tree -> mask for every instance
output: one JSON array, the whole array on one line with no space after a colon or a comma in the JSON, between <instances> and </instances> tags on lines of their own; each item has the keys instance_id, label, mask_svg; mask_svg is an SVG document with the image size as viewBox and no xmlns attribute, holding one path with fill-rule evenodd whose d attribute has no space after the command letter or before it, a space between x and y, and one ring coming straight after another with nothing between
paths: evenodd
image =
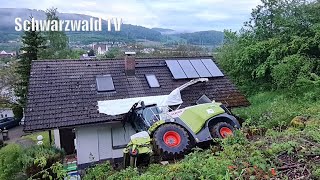
<instances>
[{"instance_id":1,"label":"tree","mask_svg":"<svg viewBox=\"0 0 320 180\"><path fill-rule=\"evenodd\" d=\"M95 53L93 49L90 49L90 51L88 51L88 56L95 56Z\"/></svg>"},{"instance_id":2,"label":"tree","mask_svg":"<svg viewBox=\"0 0 320 180\"><path fill-rule=\"evenodd\" d=\"M42 51L41 54L41 58L46 59L55 59L68 58L69 51L68 46L68 38L64 32L63 31L52 31L53 25L52 23L50 26L50 31L48 31L44 32L44 35L47 41L47 48ZM57 8L50 8L46 10L46 12L47 20L51 20L50 21L54 20L59 21L58 13ZM59 26L60 24L58 22L58 30L59 30Z\"/></svg>"},{"instance_id":3,"label":"tree","mask_svg":"<svg viewBox=\"0 0 320 180\"><path fill-rule=\"evenodd\" d=\"M303 16L306 15L305 8L308 5L307 0L262 0L263 4L256 7L251 14L250 21L245 23L245 26L249 28L256 36L258 38L262 39L271 37L280 33L286 33L294 29L300 31L305 29L307 19Z\"/></svg>"},{"instance_id":4,"label":"tree","mask_svg":"<svg viewBox=\"0 0 320 180\"><path fill-rule=\"evenodd\" d=\"M246 22L243 29L238 32L226 32L224 45L219 49L218 58L220 65L224 68L237 84L246 90L251 91L257 87L261 87L269 89L284 88L291 88L301 86L301 82L314 81L314 75L320 76L320 39L320 1L292 0L262 0L262 4L253 9L250 20Z\"/></svg>"},{"instance_id":5,"label":"tree","mask_svg":"<svg viewBox=\"0 0 320 180\"><path fill-rule=\"evenodd\" d=\"M13 91L15 82L18 80L17 75L15 72L15 71L17 64L18 63L13 62L7 67L3 67L0 71L0 80L1 78L0 87L0 106L2 105L6 106L14 102L14 95Z\"/></svg>"},{"instance_id":6,"label":"tree","mask_svg":"<svg viewBox=\"0 0 320 180\"><path fill-rule=\"evenodd\" d=\"M22 36L22 42L23 44L21 49L20 50L22 51L21 58L19 61L19 66L18 64L17 72L19 76L20 79L16 85L15 90L16 96L19 97L18 103L24 108L26 104L28 85L29 85L29 80L32 60L37 60L38 58L38 54L40 50L45 48L44 44L45 40L43 36L42 37L41 32L33 31L32 31L30 27L30 31L25 31L23 35Z\"/></svg>"},{"instance_id":7,"label":"tree","mask_svg":"<svg viewBox=\"0 0 320 180\"><path fill-rule=\"evenodd\" d=\"M105 57L108 58L115 58L123 56L122 55L122 53L119 48L110 48L108 52L106 53Z\"/></svg>"}]
</instances>

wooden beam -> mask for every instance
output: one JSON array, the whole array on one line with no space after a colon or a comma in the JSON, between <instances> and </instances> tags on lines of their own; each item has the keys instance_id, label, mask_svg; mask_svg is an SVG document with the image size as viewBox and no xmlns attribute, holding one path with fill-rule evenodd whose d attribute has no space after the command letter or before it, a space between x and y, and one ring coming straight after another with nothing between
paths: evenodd
<instances>
[{"instance_id":1,"label":"wooden beam","mask_svg":"<svg viewBox=\"0 0 320 180\"><path fill-rule=\"evenodd\" d=\"M49 145L52 145L52 135L51 130L48 131L49 135Z\"/></svg>"}]
</instances>

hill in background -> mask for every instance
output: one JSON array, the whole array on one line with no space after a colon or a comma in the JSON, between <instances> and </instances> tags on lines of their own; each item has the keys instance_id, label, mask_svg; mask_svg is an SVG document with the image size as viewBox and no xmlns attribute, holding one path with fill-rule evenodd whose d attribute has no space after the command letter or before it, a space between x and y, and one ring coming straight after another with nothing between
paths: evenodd
<instances>
[{"instance_id":1,"label":"hill in background","mask_svg":"<svg viewBox=\"0 0 320 180\"><path fill-rule=\"evenodd\" d=\"M107 32L107 28L103 28L103 32L67 32L68 37L69 35L70 42L77 42L83 44L89 44L95 42L115 41L130 42L135 42L141 40L158 42L165 43L186 43L194 45L206 45L215 47L221 44L223 40L224 36L224 32L214 31L207 31L191 33L179 33L172 29L156 28L151 29L146 27L128 24L122 24L120 32ZM41 10L24 9L16 8L0 8L0 24L1 22L0 31L0 43L6 43L11 40L15 40L20 38L22 32L16 32L14 26L15 28L15 18L20 17L28 20L31 15L36 19L46 19L45 11ZM81 14L59 13L58 15L61 20L88 20L95 17L90 16ZM103 21L102 27L107 27L107 22Z\"/></svg>"}]
</instances>

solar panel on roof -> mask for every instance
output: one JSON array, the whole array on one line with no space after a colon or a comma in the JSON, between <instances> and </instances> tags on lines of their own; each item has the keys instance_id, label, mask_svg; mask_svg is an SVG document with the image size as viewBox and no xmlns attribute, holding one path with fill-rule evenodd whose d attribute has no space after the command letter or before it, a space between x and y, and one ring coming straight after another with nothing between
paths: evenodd
<instances>
[{"instance_id":1,"label":"solar panel on roof","mask_svg":"<svg viewBox=\"0 0 320 180\"><path fill-rule=\"evenodd\" d=\"M153 88L160 87L160 85L155 75L153 74L146 74L145 76L148 82L149 86L149 87Z\"/></svg>"},{"instance_id":2,"label":"solar panel on roof","mask_svg":"<svg viewBox=\"0 0 320 180\"><path fill-rule=\"evenodd\" d=\"M111 75L101 75L96 77L97 91L100 92L114 91L115 89L113 82L112 77Z\"/></svg>"},{"instance_id":3,"label":"solar panel on roof","mask_svg":"<svg viewBox=\"0 0 320 180\"><path fill-rule=\"evenodd\" d=\"M205 66L209 71L213 78L214 77L219 77L224 76L223 74L214 62L210 59L203 59L201 60Z\"/></svg>"},{"instance_id":4,"label":"solar panel on roof","mask_svg":"<svg viewBox=\"0 0 320 180\"><path fill-rule=\"evenodd\" d=\"M175 80L176 79L184 79L188 77L186 75L179 64L177 60L166 60L166 63L170 70Z\"/></svg>"},{"instance_id":5,"label":"solar panel on roof","mask_svg":"<svg viewBox=\"0 0 320 180\"><path fill-rule=\"evenodd\" d=\"M178 62L183 70L187 77L188 78L197 78L201 77L199 75L192 65L189 60L178 60Z\"/></svg>"},{"instance_id":6,"label":"solar panel on roof","mask_svg":"<svg viewBox=\"0 0 320 180\"><path fill-rule=\"evenodd\" d=\"M199 75L200 77L204 78L208 77L212 77L212 76L208 70L204 65L200 59L198 60L190 60L191 63Z\"/></svg>"}]
</instances>

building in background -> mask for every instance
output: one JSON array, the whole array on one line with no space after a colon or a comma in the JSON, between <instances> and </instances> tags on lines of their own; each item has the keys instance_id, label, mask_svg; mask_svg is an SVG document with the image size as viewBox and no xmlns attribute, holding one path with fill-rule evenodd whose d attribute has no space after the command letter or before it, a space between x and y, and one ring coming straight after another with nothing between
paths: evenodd
<instances>
[{"instance_id":1,"label":"building in background","mask_svg":"<svg viewBox=\"0 0 320 180\"><path fill-rule=\"evenodd\" d=\"M97 54L98 55L104 55L107 51L108 53L108 48L107 44L93 44L93 49Z\"/></svg>"},{"instance_id":2,"label":"building in background","mask_svg":"<svg viewBox=\"0 0 320 180\"><path fill-rule=\"evenodd\" d=\"M0 52L0 58L10 58L16 56L16 53L15 52L7 53L7 52L3 50L3 51Z\"/></svg>"},{"instance_id":3,"label":"building in background","mask_svg":"<svg viewBox=\"0 0 320 180\"><path fill-rule=\"evenodd\" d=\"M0 119L6 118L9 117L14 117L13 110L10 108L0 108Z\"/></svg>"}]
</instances>

